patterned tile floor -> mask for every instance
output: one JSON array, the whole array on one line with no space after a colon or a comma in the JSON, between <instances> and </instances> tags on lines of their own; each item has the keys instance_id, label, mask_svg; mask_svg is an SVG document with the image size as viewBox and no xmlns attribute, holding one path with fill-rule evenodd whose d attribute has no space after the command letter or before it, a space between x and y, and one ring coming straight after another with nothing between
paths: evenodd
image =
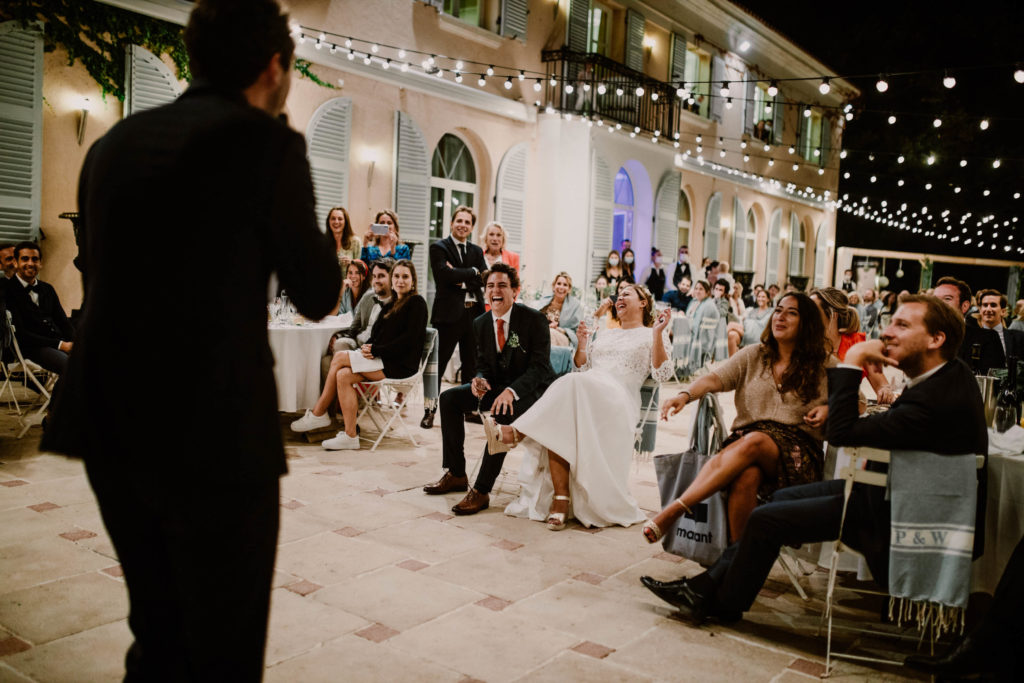
<instances>
[{"instance_id":1,"label":"patterned tile floor","mask_svg":"<svg viewBox=\"0 0 1024 683\"><path fill-rule=\"evenodd\" d=\"M462 495L425 496L419 488L439 475L441 427L426 431L413 426L420 448L388 437L377 452L329 452L287 433L290 472L282 481L282 521L266 656L268 681L400 680L405 681L810 681L824 672L824 638L816 635L826 574L816 570L802 580L813 599L802 602L778 566L748 617L737 625L696 627L673 617L673 611L638 584L642 573L665 579L697 573L699 567L643 542L638 527L586 530L574 524L560 534L548 531L543 524L506 517L501 508L513 498L508 486L492 499L491 509L472 517L452 517L448 510ZM123 578L80 463L37 451L39 427L16 441L17 418L0 405L0 681L114 681L123 677L123 655L131 640ZM631 471L630 487L642 508L653 511L659 504L651 460L638 460ZM693 407L659 430L658 453L685 449ZM840 663L837 680L903 680L908 671ZM484 441L481 427L468 425L467 453L480 453ZM847 599L842 610L870 618L879 608ZM506 462L513 482L519 456L513 453ZM412 405L408 419L415 426L421 411ZM731 414L731 395L722 402Z\"/></svg>"}]
</instances>

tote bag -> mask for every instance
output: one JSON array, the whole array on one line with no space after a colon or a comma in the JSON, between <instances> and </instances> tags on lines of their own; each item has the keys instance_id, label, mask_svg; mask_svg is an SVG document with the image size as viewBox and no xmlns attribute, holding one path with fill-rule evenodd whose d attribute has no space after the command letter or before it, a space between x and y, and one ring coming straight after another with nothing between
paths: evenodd
<instances>
[{"instance_id":1,"label":"tote bag","mask_svg":"<svg viewBox=\"0 0 1024 683\"><path fill-rule=\"evenodd\" d=\"M679 497L692 482L706 462L719 450L725 434L725 427L717 398L712 394L706 394L700 401L691 435L690 449L682 453L658 455L653 458L663 508ZM693 507L692 514L684 514L665 530L662 542L666 551L697 562L703 566L709 566L717 560L728 544L728 523L724 496L719 492Z\"/></svg>"}]
</instances>

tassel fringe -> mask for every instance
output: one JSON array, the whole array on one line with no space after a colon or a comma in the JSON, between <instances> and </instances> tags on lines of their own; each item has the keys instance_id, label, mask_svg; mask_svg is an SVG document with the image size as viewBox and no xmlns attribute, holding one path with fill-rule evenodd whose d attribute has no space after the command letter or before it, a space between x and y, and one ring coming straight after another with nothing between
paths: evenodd
<instances>
[{"instance_id":1,"label":"tassel fringe","mask_svg":"<svg viewBox=\"0 0 1024 683\"><path fill-rule=\"evenodd\" d=\"M888 614L890 620L895 621L897 627L902 627L904 622L916 622L919 631L932 630L935 638L951 633L964 634L966 622L966 609L924 601L916 601L905 598L890 597Z\"/></svg>"}]
</instances>

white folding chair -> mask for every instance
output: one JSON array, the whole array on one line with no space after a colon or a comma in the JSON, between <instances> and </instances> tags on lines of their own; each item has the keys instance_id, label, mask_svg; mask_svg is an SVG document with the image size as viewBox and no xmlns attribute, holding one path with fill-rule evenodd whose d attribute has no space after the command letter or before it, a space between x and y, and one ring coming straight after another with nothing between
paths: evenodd
<instances>
[{"instance_id":1,"label":"white folding chair","mask_svg":"<svg viewBox=\"0 0 1024 683\"><path fill-rule=\"evenodd\" d=\"M410 429L402 417L401 412L408 402L411 394L420 384L432 350L437 338L436 330L428 326L418 371L408 378L385 379L374 381L368 381L355 385L362 403L362 407L357 417L357 421L366 414L378 429L378 434L370 450L374 452L383 439L397 424L415 448L419 446ZM369 441L370 437L360 437Z\"/></svg>"},{"instance_id":2,"label":"white folding chair","mask_svg":"<svg viewBox=\"0 0 1024 683\"><path fill-rule=\"evenodd\" d=\"M5 311L3 322L4 328L2 336L6 346L0 350L0 357L6 358L13 357L13 363L0 362L4 380L3 384L0 388L0 400L6 394L10 394L9 404L13 401L22 428L16 437L21 439L31 426L41 423L50 402L52 388L58 376L46 370L31 361L25 359L18 344L10 311ZM36 392L38 396L37 403L38 407L33 413L27 405L24 413L15 393L15 384L19 379L25 389ZM34 385L34 389L29 388L29 381ZM39 375L44 377L45 381L40 380Z\"/></svg>"},{"instance_id":3,"label":"white folding chair","mask_svg":"<svg viewBox=\"0 0 1024 683\"><path fill-rule=\"evenodd\" d=\"M653 452L656 444L656 440L660 390L660 383L649 375L642 385L639 394L640 416L634 432L634 458L648 459Z\"/></svg>"}]
</instances>

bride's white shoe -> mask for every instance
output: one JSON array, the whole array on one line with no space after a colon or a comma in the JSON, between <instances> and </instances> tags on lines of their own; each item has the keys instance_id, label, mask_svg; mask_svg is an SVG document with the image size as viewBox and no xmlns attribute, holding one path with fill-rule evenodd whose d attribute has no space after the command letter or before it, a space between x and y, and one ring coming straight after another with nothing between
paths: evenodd
<instances>
[{"instance_id":1,"label":"bride's white shoe","mask_svg":"<svg viewBox=\"0 0 1024 683\"><path fill-rule=\"evenodd\" d=\"M549 530L557 531L565 529L568 510L565 512L557 513L549 512L547 519L547 526ZM553 497L553 501L559 500L570 501L570 496L555 495Z\"/></svg>"}]
</instances>

